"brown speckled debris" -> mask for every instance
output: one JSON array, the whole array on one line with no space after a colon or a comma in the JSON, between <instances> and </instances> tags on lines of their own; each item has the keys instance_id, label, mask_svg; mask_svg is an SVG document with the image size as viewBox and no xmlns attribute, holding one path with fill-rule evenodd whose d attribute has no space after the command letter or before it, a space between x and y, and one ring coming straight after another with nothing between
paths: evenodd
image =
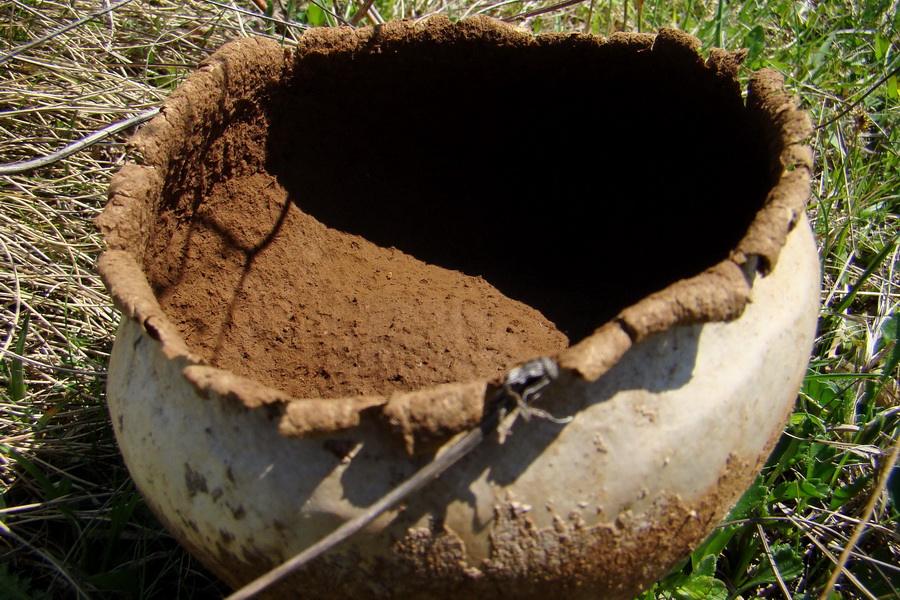
<instances>
[{"instance_id":1,"label":"brown speckled debris","mask_svg":"<svg viewBox=\"0 0 900 600\"><path fill-rule=\"evenodd\" d=\"M713 496L706 505L689 506L677 497L664 497L656 500L650 509L639 515L625 513L612 524L587 525L577 514L558 519L549 527L537 526L531 514L534 509L508 497L494 507L496 517L490 528L491 556L478 566L468 565L464 544L452 529L432 522L431 527L410 529L393 544L394 563L370 564L360 556L360 569L347 570L342 562L323 557L289 577L262 597L274 599L289 597L292 590L304 589L311 598L402 598L406 600L428 600L466 594L481 598L515 598L521 600L542 600L552 595L576 599L630 600L660 577L654 567L662 557L688 554L706 535L717 519L719 499ZM727 478L744 478L755 465L734 465ZM533 564L541 564L543 573L538 580L529 570ZM236 572L230 580L235 585L247 579ZM377 581L389 582L389 588L380 588ZM436 591L433 584L440 577L441 589ZM234 561L223 555L223 562L230 564Z\"/></svg>"}]
</instances>

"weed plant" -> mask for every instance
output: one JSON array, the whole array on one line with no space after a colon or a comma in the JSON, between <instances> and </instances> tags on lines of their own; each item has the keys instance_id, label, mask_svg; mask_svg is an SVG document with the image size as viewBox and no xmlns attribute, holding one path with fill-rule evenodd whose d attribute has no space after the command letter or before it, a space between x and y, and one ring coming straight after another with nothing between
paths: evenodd
<instances>
[{"instance_id":1,"label":"weed plant","mask_svg":"<svg viewBox=\"0 0 900 600\"><path fill-rule=\"evenodd\" d=\"M794 414L764 471L722 525L687 560L640 598L900 598L900 536L897 532L900 474L896 465L900 424L898 393L900 162L900 16L897 1L725 1L564 2L456 0L376 0L367 7L344 0L129 1L107 4L78 0L0 0L0 162L9 163L45 155L110 123L156 106L201 61L225 41L247 35L267 35L289 45L307 26L358 24L443 13L455 20L479 13L507 19L537 32L574 30L602 34L677 26L697 36L708 47L749 48L746 69L777 68L815 123L816 174L809 209L823 264L822 316L814 353ZM124 132L51 165L25 173L0 175L0 352L0 599L99 598L218 598L228 591L185 553L161 527L137 494L116 448L103 400L106 363L118 318L93 268L101 244L91 222L103 205L109 176L124 160Z\"/></svg>"}]
</instances>

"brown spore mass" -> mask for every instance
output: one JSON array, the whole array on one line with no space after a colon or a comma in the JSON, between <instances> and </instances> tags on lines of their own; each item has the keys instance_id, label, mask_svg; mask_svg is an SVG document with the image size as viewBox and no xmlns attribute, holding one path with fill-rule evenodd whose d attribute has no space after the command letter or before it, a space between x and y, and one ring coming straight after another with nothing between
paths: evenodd
<instances>
[{"instance_id":1,"label":"brown spore mass","mask_svg":"<svg viewBox=\"0 0 900 600\"><path fill-rule=\"evenodd\" d=\"M435 19L423 27L399 22L352 35L344 28L308 32L283 68L281 82L229 106L229 119L196 129L179 176L170 172L163 188L160 214L142 260L156 296L189 345L213 365L252 378L297 397L329 398L411 391L439 383L493 378L526 359L554 353L585 337L632 303L725 259L745 233L773 181L768 154L746 116L731 65L706 66L698 54L671 36L604 38L578 35L533 36L480 27L478 19L451 27Z\"/></svg>"}]
</instances>

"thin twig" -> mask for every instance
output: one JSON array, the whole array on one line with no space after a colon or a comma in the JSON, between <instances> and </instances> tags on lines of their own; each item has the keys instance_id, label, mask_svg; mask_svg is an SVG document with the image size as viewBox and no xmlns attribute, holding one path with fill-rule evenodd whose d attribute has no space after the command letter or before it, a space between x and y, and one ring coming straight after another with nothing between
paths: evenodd
<instances>
[{"instance_id":1,"label":"thin twig","mask_svg":"<svg viewBox=\"0 0 900 600\"><path fill-rule=\"evenodd\" d=\"M588 15L585 21L584 32L586 34L590 34L592 31L592 25L593 13L595 4L595 0L590 0Z\"/></svg>"},{"instance_id":2,"label":"thin twig","mask_svg":"<svg viewBox=\"0 0 900 600\"><path fill-rule=\"evenodd\" d=\"M0 534L8 536L40 557L54 568L69 584L75 591L78 596L86 600L90 599L87 595L59 561L47 553L33 545L29 542L12 531L0 520Z\"/></svg>"},{"instance_id":3,"label":"thin twig","mask_svg":"<svg viewBox=\"0 0 900 600\"><path fill-rule=\"evenodd\" d=\"M42 157L25 161L0 165L0 176L16 174L27 172L37 168L43 167L58 161L87 148L109 136L144 122L157 115L161 109L154 108L122 121L116 122L93 133L75 142L52 154Z\"/></svg>"},{"instance_id":4,"label":"thin twig","mask_svg":"<svg viewBox=\"0 0 900 600\"><path fill-rule=\"evenodd\" d=\"M763 545L764 551L772 569L777 582L786 600L792 600L792 596L786 585L786 584L781 575L765 534L765 531L761 524L757 523L758 532Z\"/></svg>"},{"instance_id":5,"label":"thin twig","mask_svg":"<svg viewBox=\"0 0 900 600\"><path fill-rule=\"evenodd\" d=\"M886 485L900 454L900 437L895 442L887 461L882 465L877 482L873 489L869 500L862 515L859 519L852 535L846 544L826 585L819 597L822 600L828 600L841 575L846 572L845 566L854 548L859 541L878 502L880 496Z\"/></svg>"},{"instance_id":6,"label":"thin twig","mask_svg":"<svg viewBox=\"0 0 900 600\"><path fill-rule=\"evenodd\" d=\"M350 25L354 27L358 25L363 16L369 16L369 11L372 7L374 3L374 0L365 0L350 20Z\"/></svg>"},{"instance_id":7,"label":"thin twig","mask_svg":"<svg viewBox=\"0 0 900 600\"><path fill-rule=\"evenodd\" d=\"M435 479L478 446L509 415L514 420L520 413L526 420L532 415L548 418L557 423L569 422L564 419L557 419L538 409L533 409L528 405L558 376L558 366L551 360L542 356L510 371L505 380L490 403L487 415L479 425L449 444L447 450L433 459L413 475L365 510L361 515L345 523L326 537L232 594L225 600L246 600L279 581L297 569L346 540L409 496Z\"/></svg>"},{"instance_id":8,"label":"thin twig","mask_svg":"<svg viewBox=\"0 0 900 600\"><path fill-rule=\"evenodd\" d=\"M308 25L292 21L289 21L268 15L264 13L259 13L213 0L203 0L208 4L239 14L242 14L264 20L270 23L289 27L301 30L309 29ZM347 22L337 15L317 4L322 9L333 16L346 26Z\"/></svg>"},{"instance_id":9,"label":"thin twig","mask_svg":"<svg viewBox=\"0 0 900 600\"><path fill-rule=\"evenodd\" d=\"M893 76L900 74L900 64L868 89L864 94L845 109L832 118L816 126L815 129L822 129L834 123L852 111L870 95Z\"/></svg>"},{"instance_id":10,"label":"thin twig","mask_svg":"<svg viewBox=\"0 0 900 600\"><path fill-rule=\"evenodd\" d=\"M502 19L505 22L509 22L522 20L572 6L583 2L586 0L565 0L565 1L546 7L518 14L508 18Z\"/></svg>"},{"instance_id":11,"label":"thin twig","mask_svg":"<svg viewBox=\"0 0 900 600\"><path fill-rule=\"evenodd\" d=\"M430 462L424 467L368 508L360 516L347 522L324 538L279 566L228 596L225 600L245 600L250 598L279 581L306 563L333 548L365 527L386 511L391 509L407 497L435 479L475 448L497 425L500 420L496 417L464 435L443 454Z\"/></svg>"},{"instance_id":12,"label":"thin twig","mask_svg":"<svg viewBox=\"0 0 900 600\"><path fill-rule=\"evenodd\" d=\"M844 572L844 574L857 588L861 594L870 600L879 600L873 593L868 590L862 582L844 567L839 565L838 559L829 551L825 545L804 528L804 533L809 540L816 546L823 555L836 565L839 570Z\"/></svg>"},{"instance_id":13,"label":"thin twig","mask_svg":"<svg viewBox=\"0 0 900 600\"><path fill-rule=\"evenodd\" d=\"M93 371L74 369L63 367L53 365L23 356L8 349L2 348L0 351L0 356L8 356L13 359L21 361L42 369L72 374L96 377L107 377L108 371Z\"/></svg>"}]
</instances>

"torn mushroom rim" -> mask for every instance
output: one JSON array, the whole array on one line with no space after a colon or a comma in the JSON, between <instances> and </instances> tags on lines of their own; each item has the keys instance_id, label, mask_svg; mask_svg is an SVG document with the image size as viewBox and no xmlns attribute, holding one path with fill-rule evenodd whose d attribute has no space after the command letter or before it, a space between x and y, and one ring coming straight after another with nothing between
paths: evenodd
<instances>
[{"instance_id":1,"label":"torn mushroom rim","mask_svg":"<svg viewBox=\"0 0 900 600\"><path fill-rule=\"evenodd\" d=\"M108 247L98 259L98 269L118 309L158 342L166 358L184 360L183 374L201 397L232 401L249 409L267 407L278 415L280 435L301 438L328 434L358 426L365 412L380 409L379 417L404 438L407 449L413 451L419 437L440 441L475 426L483 416L486 396L499 381L448 383L390 396L367 396L332 399L299 399L246 377L210 366L202 357L190 349L173 322L163 312L139 263L145 250L140 231L148 231L163 183L160 175L176 157L155 145L155 131L187 126L197 118L186 99L189 93L218 94L222 103L235 99L227 87L229 61L259 62L257 81L245 82L241 91L274 85L289 68L292 54L268 39L252 38L227 44L203 64L166 102L164 110L136 134L132 142L132 159L111 180L109 203L97 222ZM766 132L781 165L781 174L744 236L728 258L693 277L672 284L626 308L591 335L553 357L561 367L588 381L595 381L615 365L633 344L676 326L736 320L743 312L756 274L764 276L773 269L786 239L805 208L809 191L813 151L803 143L813 131L809 119L784 91L782 75L764 68L751 76L746 108ZM648 49L649 42L663 37L696 51L695 39L673 30L663 30L657 37L646 34L619 34L599 43L618 43ZM478 18L474 24L489 33L533 37L507 25ZM312 51L323 38L355 34L338 28L302 40L299 51ZM432 397L459 410L441 412L449 417L429 415ZM422 28L405 22L398 26L414 33ZM725 69L710 57L706 68ZM361 45L373 28L365 35L354 29ZM472 19L455 24L473 26ZM442 20L436 26L452 26Z\"/></svg>"}]
</instances>

